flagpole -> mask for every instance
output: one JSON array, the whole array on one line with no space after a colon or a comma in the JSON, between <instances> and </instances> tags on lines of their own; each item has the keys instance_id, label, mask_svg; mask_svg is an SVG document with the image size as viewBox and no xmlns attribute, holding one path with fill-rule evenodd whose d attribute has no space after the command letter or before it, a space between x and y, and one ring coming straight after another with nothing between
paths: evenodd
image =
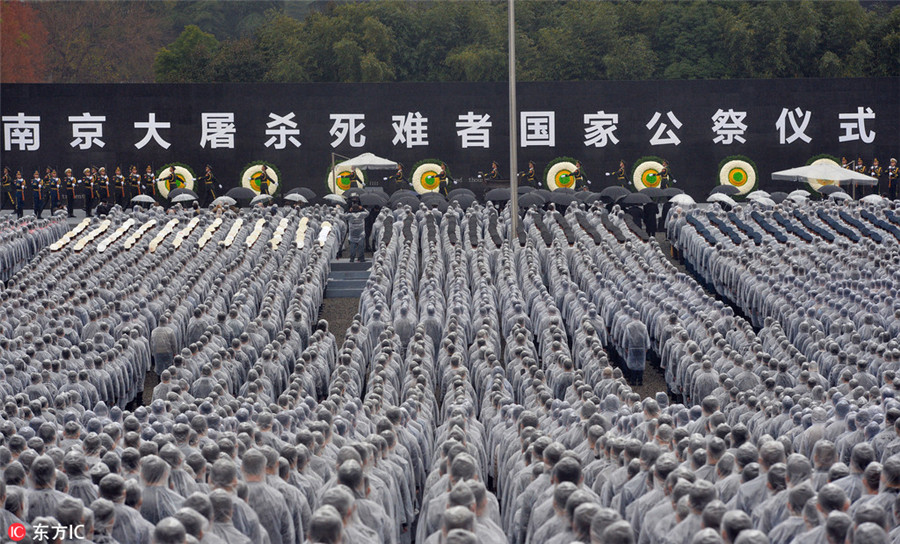
<instances>
[{"instance_id":1,"label":"flagpole","mask_svg":"<svg viewBox=\"0 0 900 544\"><path fill-rule=\"evenodd\" d=\"M511 233L511 244L517 240L518 215L517 186L517 118L516 93L515 14L514 4L516 0L509 0L508 7L508 18L509 82L509 155L510 189Z\"/></svg>"}]
</instances>

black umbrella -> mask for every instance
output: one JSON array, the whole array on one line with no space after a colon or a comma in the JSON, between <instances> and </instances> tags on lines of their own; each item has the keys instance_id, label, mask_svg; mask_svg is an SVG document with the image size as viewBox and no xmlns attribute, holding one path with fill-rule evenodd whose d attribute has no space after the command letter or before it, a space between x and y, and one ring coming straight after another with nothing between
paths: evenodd
<instances>
[{"instance_id":1,"label":"black umbrella","mask_svg":"<svg viewBox=\"0 0 900 544\"><path fill-rule=\"evenodd\" d=\"M528 193L537 190L533 187L529 186L518 186L517 189L517 193L520 195Z\"/></svg>"},{"instance_id":2,"label":"black umbrella","mask_svg":"<svg viewBox=\"0 0 900 544\"><path fill-rule=\"evenodd\" d=\"M770 198L777 204L779 204L786 200L788 196L788 194L784 192L775 192L770 195Z\"/></svg>"},{"instance_id":3,"label":"black umbrella","mask_svg":"<svg viewBox=\"0 0 900 544\"><path fill-rule=\"evenodd\" d=\"M401 195L399 198L395 199L392 198L390 203L392 208L396 209L403 206L409 206L414 209L417 209L421 201L416 197L409 195Z\"/></svg>"},{"instance_id":4,"label":"black umbrella","mask_svg":"<svg viewBox=\"0 0 900 544\"><path fill-rule=\"evenodd\" d=\"M552 191L552 195L550 201L558 205L567 206L571 204L576 200L574 192L570 193L560 190Z\"/></svg>"},{"instance_id":5,"label":"black umbrella","mask_svg":"<svg viewBox=\"0 0 900 544\"><path fill-rule=\"evenodd\" d=\"M446 212L449 208L449 203L444 199L432 199L424 200L423 198L423 202L428 209L436 208L442 213Z\"/></svg>"},{"instance_id":6,"label":"black umbrella","mask_svg":"<svg viewBox=\"0 0 900 544\"><path fill-rule=\"evenodd\" d=\"M681 194L684 194L684 191L678 188L670 187L662 190L664 196L668 198Z\"/></svg>"},{"instance_id":7,"label":"black umbrella","mask_svg":"<svg viewBox=\"0 0 900 544\"><path fill-rule=\"evenodd\" d=\"M575 190L571 188L561 187L553 191L555 193L559 193L574 194Z\"/></svg>"},{"instance_id":8,"label":"black umbrella","mask_svg":"<svg viewBox=\"0 0 900 544\"><path fill-rule=\"evenodd\" d=\"M303 196L310 202L314 200L317 196L315 192L311 189L307 187L303 187L299 188L294 188L287 192L287 194L299 194Z\"/></svg>"},{"instance_id":9,"label":"black umbrella","mask_svg":"<svg viewBox=\"0 0 900 544\"><path fill-rule=\"evenodd\" d=\"M168 198L171 200L180 195L186 194L192 196L196 200L198 199L198 195L193 191L189 189L185 188L178 188L173 190L168 193Z\"/></svg>"},{"instance_id":10,"label":"black umbrella","mask_svg":"<svg viewBox=\"0 0 900 544\"><path fill-rule=\"evenodd\" d=\"M638 192L652 199L656 199L665 198L666 196L662 188L656 187L646 187Z\"/></svg>"},{"instance_id":11,"label":"black umbrella","mask_svg":"<svg viewBox=\"0 0 900 544\"><path fill-rule=\"evenodd\" d=\"M457 188L452 190L448 194L448 199L452 201L455 196L460 195L467 195L473 197L471 198L476 198L475 193L471 190L467 188Z\"/></svg>"},{"instance_id":12,"label":"black umbrella","mask_svg":"<svg viewBox=\"0 0 900 544\"><path fill-rule=\"evenodd\" d=\"M592 204L598 201L602 200L602 198L600 194L593 193L589 195L589 196L585 201L586 204Z\"/></svg>"},{"instance_id":13,"label":"black umbrella","mask_svg":"<svg viewBox=\"0 0 900 544\"><path fill-rule=\"evenodd\" d=\"M343 192L343 196L349 200L351 197L358 196L362 195L365 191L361 188L357 187L353 187Z\"/></svg>"},{"instance_id":14,"label":"black umbrella","mask_svg":"<svg viewBox=\"0 0 900 544\"><path fill-rule=\"evenodd\" d=\"M714 188L710 193L710 195L717 194L723 194L727 196L734 196L740 194L740 189L734 186L729 184L730 185L719 185Z\"/></svg>"},{"instance_id":15,"label":"black umbrella","mask_svg":"<svg viewBox=\"0 0 900 544\"><path fill-rule=\"evenodd\" d=\"M615 202L621 206L638 205L643 205L652 203L651 198L641 192L625 195Z\"/></svg>"},{"instance_id":16,"label":"black umbrella","mask_svg":"<svg viewBox=\"0 0 900 544\"><path fill-rule=\"evenodd\" d=\"M589 198L590 198L596 194L588 191L580 191L575 194L576 201L577 200L583 202L587 202Z\"/></svg>"},{"instance_id":17,"label":"black umbrella","mask_svg":"<svg viewBox=\"0 0 900 544\"><path fill-rule=\"evenodd\" d=\"M610 201L615 201L622 197L629 195L632 192L623 187L619 186L611 186L603 189L599 194L602 199L606 199Z\"/></svg>"},{"instance_id":18,"label":"black umbrella","mask_svg":"<svg viewBox=\"0 0 900 544\"><path fill-rule=\"evenodd\" d=\"M371 192L364 192L359 196L361 205L365 207L385 206L389 203L389 199L386 194L382 192L373 191Z\"/></svg>"},{"instance_id":19,"label":"black umbrella","mask_svg":"<svg viewBox=\"0 0 900 544\"><path fill-rule=\"evenodd\" d=\"M542 207L546 202L543 196L542 196L535 191L521 195L518 198L518 202L520 207L525 208L532 206Z\"/></svg>"},{"instance_id":20,"label":"black umbrella","mask_svg":"<svg viewBox=\"0 0 900 544\"><path fill-rule=\"evenodd\" d=\"M451 202L458 202L462 209L467 209L476 201L476 197L470 192L468 193L460 193L453 195L452 191L449 200Z\"/></svg>"},{"instance_id":21,"label":"black umbrella","mask_svg":"<svg viewBox=\"0 0 900 544\"><path fill-rule=\"evenodd\" d=\"M506 201L510 200L510 192L509 188L498 188L490 190L486 193L485 198L488 201Z\"/></svg>"},{"instance_id":22,"label":"black umbrella","mask_svg":"<svg viewBox=\"0 0 900 544\"><path fill-rule=\"evenodd\" d=\"M225 195L232 198L236 201L238 206L245 207L249 205L253 198L257 196L257 193L251 189L246 187L236 187L229 190Z\"/></svg>"},{"instance_id":23,"label":"black umbrella","mask_svg":"<svg viewBox=\"0 0 900 544\"><path fill-rule=\"evenodd\" d=\"M836 185L825 185L820 187L818 191L824 195L830 195L836 192L845 191L840 186Z\"/></svg>"},{"instance_id":24,"label":"black umbrella","mask_svg":"<svg viewBox=\"0 0 900 544\"><path fill-rule=\"evenodd\" d=\"M545 201L549 201L552 195L552 192L546 189L541 188L534 191L534 192L541 195L545 200Z\"/></svg>"},{"instance_id":25,"label":"black umbrella","mask_svg":"<svg viewBox=\"0 0 900 544\"><path fill-rule=\"evenodd\" d=\"M406 189L400 189L391 194L390 199L391 204L393 204L398 200L405 197L410 197L418 199L418 193L412 190Z\"/></svg>"}]
</instances>

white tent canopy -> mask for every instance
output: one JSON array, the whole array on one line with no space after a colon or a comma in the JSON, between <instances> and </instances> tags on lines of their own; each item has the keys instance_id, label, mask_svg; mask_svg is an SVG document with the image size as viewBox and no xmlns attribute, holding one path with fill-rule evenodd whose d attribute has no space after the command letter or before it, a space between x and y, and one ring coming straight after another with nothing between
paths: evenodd
<instances>
[{"instance_id":1,"label":"white tent canopy","mask_svg":"<svg viewBox=\"0 0 900 544\"><path fill-rule=\"evenodd\" d=\"M871 186L877 185L878 181L876 178L843 168L835 164L819 163L775 172L771 174L772 180L801 182L805 183L816 182L821 183L825 181Z\"/></svg>"},{"instance_id":2,"label":"white tent canopy","mask_svg":"<svg viewBox=\"0 0 900 544\"><path fill-rule=\"evenodd\" d=\"M355 157L336 164L335 167L356 168L367 170L388 170L398 168L398 163L375 155L367 152Z\"/></svg>"}]
</instances>

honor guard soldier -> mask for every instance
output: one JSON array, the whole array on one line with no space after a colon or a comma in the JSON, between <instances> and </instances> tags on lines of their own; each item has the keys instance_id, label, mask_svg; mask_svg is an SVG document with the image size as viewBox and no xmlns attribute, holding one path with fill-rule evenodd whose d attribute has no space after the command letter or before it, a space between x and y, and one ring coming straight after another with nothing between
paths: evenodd
<instances>
[{"instance_id":1,"label":"honor guard soldier","mask_svg":"<svg viewBox=\"0 0 900 544\"><path fill-rule=\"evenodd\" d=\"M528 161L528 170L524 172L519 172L518 175L523 176L525 184L530 187L535 187L535 166L533 161Z\"/></svg>"},{"instance_id":2,"label":"honor guard soldier","mask_svg":"<svg viewBox=\"0 0 900 544\"><path fill-rule=\"evenodd\" d=\"M492 166L490 171L485 178L488 181L494 181L499 179L500 177L499 169L499 165L497 161L492 161Z\"/></svg>"},{"instance_id":3,"label":"honor guard soldier","mask_svg":"<svg viewBox=\"0 0 900 544\"><path fill-rule=\"evenodd\" d=\"M72 168L66 168L63 183L65 189L66 197L66 205L68 217L74 217L74 207L76 195L76 188L78 184L78 180L73 175Z\"/></svg>"},{"instance_id":4,"label":"honor guard soldier","mask_svg":"<svg viewBox=\"0 0 900 544\"><path fill-rule=\"evenodd\" d=\"M48 193L51 212L51 216L60 206L64 192L62 180L59 178L56 170L52 170L49 184L46 188L46 192Z\"/></svg>"},{"instance_id":5,"label":"honor guard soldier","mask_svg":"<svg viewBox=\"0 0 900 544\"><path fill-rule=\"evenodd\" d=\"M141 179L141 175L139 174L136 165L131 165L128 180L128 197L129 201L134 197L142 194Z\"/></svg>"},{"instance_id":6,"label":"honor guard soldier","mask_svg":"<svg viewBox=\"0 0 900 544\"><path fill-rule=\"evenodd\" d=\"M576 161L575 165L575 169L571 175L574 180L574 187L576 191L587 191L588 189L586 181L582 171L582 165L580 161Z\"/></svg>"},{"instance_id":7,"label":"honor guard soldier","mask_svg":"<svg viewBox=\"0 0 900 544\"><path fill-rule=\"evenodd\" d=\"M397 169L392 179L395 184L395 189L401 189L405 182L404 177L404 172L402 163L398 163Z\"/></svg>"},{"instance_id":8,"label":"honor guard soldier","mask_svg":"<svg viewBox=\"0 0 900 544\"><path fill-rule=\"evenodd\" d=\"M212 171L211 166L207 164L205 170L205 172L202 178L204 191L203 207L208 207L211 203L214 200L219 196L218 192L221 192L222 186L217 180Z\"/></svg>"},{"instance_id":9,"label":"honor guard soldier","mask_svg":"<svg viewBox=\"0 0 900 544\"><path fill-rule=\"evenodd\" d=\"M40 176L39 172L36 170L31 181L31 187L33 202L33 207L34 213L37 218L40 218L43 210L44 204L43 197L44 199L44 181Z\"/></svg>"},{"instance_id":10,"label":"honor guard soldier","mask_svg":"<svg viewBox=\"0 0 900 544\"><path fill-rule=\"evenodd\" d=\"M445 164L441 162L441 169L438 175L439 185L439 192L445 194L443 195L448 196L448 177Z\"/></svg>"},{"instance_id":11,"label":"honor guard soldier","mask_svg":"<svg viewBox=\"0 0 900 544\"><path fill-rule=\"evenodd\" d=\"M104 166L99 169L99 174L96 183L96 187L99 199L108 204L112 195L111 187L111 183Z\"/></svg>"},{"instance_id":12,"label":"honor guard soldier","mask_svg":"<svg viewBox=\"0 0 900 544\"><path fill-rule=\"evenodd\" d=\"M876 187L878 194L885 196L887 196L887 191L886 187L881 185L882 181L881 178L883 171L881 167L877 158L873 158L873 163L869 166L867 174L877 179L877 183Z\"/></svg>"},{"instance_id":13,"label":"honor guard soldier","mask_svg":"<svg viewBox=\"0 0 900 544\"><path fill-rule=\"evenodd\" d=\"M86 167L83 172L82 185L84 200L84 210L87 217L91 217L92 209L96 198L95 191L95 184L96 178L92 169Z\"/></svg>"},{"instance_id":14,"label":"honor guard soldier","mask_svg":"<svg viewBox=\"0 0 900 544\"><path fill-rule=\"evenodd\" d=\"M259 179L260 194L269 194L269 183L270 181L266 165L262 165L261 175ZM351 187L353 187L352 181L351 177Z\"/></svg>"},{"instance_id":15,"label":"honor guard soldier","mask_svg":"<svg viewBox=\"0 0 900 544\"><path fill-rule=\"evenodd\" d=\"M619 166L615 173L616 177L616 180L619 185L624 187L627 186L627 181L626 166L624 160L619 160Z\"/></svg>"},{"instance_id":16,"label":"honor guard soldier","mask_svg":"<svg viewBox=\"0 0 900 544\"><path fill-rule=\"evenodd\" d=\"M2 190L2 194L0 194L0 209L6 208L7 202L9 202L11 208L15 208L13 200L13 187L12 178L8 167L4 167L2 171L2 178L0 178L0 190Z\"/></svg>"},{"instance_id":17,"label":"honor guard soldier","mask_svg":"<svg viewBox=\"0 0 900 544\"><path fill-rule=\"evenodd\" d=\"M147 194L154 197L156 196L156 180L151 166L148 165L143 176L143 189L142 194Z\"/></svg>"},{"instance_id":18,"label":"honor guard soldier","mask_svg":"<svg viewBox=\"0 0 900 544\"><path fill-rule=\"evenodd\" d=\"M24 212L26 189L26 182L23 177L21 171L17 171L16 173L13 187L15 192L15 208L17 217L22 218Z\"/></svg>"},{"instance_id":19,"label":"honor guard soldier","mask_svg":"<svg viewBox=\"0 0 900 544\"><path fill-rule=\"evenodd\" d=\"M668 161L663 160L662 164L662 168L659 174L660 180L660 188L666 188L670 185L671 175Z\"/></svg>"},{"instance_id":20,"label":"honor guard soldier","mask_svg":"<svg viewBox=\"0 0 900 544\"><path fill-rule=\"evenodd\" d=\"M120 166L119 168L117 165L112 183L115 202L124 208L126 204L126 182Z\"/></svg>"},{"instance_id":21,"label":"honor guard soldier","mask_svg":"<svg viewBox=\"0 0 900 544\"><path fill-rule=\"evenodd\" d=\"M850 170L854 170L854 165L848 161L846 157L842 157L841 162L841 167Z\"/></svg>"},{"instance_id":22,"label":"honor guard soldier","mask_svg":"<svg viewBox=\"0 0 900 544\"><path fill-rule=\"evenodd\" d=\"M858 157L853 169L857 173L865 175L867 174L867 169L863 161L862 157ZM867 189L864 186L859 189L860 194L858 195L856 194L852 195L855 199L869 194ZM856 187L854 184L854 192L856 192Z\"/></svg>"},{"instance_id":23,"label":"honor guard soldier","mask_svg":"<svg viewBox=\"0 0 900 544\"><path fill-rule=\"evenodd\" d=\"M898 177L900 174L900 167L898 167L897 158L891 158L887 168L888 190L889 198L893 200L897 198L898 190L897 191Z\"/></svg>"},{"instance_id":24,"label":"honor guard soldier","mask_svg":"<svg viewBox=\"0 0 900 544\"><path fill-rule=\"evenodd\" d=\"M348 177L349 184L350 188L356 188L360 187L360 179L356 173L355 168L351 168Z\"/></svg>"}]
</instances>

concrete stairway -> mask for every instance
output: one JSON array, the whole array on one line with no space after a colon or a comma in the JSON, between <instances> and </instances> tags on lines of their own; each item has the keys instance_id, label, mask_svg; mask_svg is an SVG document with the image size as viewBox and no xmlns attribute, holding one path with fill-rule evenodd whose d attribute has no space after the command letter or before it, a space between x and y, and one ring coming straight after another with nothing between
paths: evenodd
<instances>
[{"instance_id":1,"label":"concrete stairway","mask_svg":"<svg viewBox=\"0 0 900 544\"><path fill-rule=\"evenodd\" d=\"M357 262L352 263L342 260L342 261L331 261L331 269L325 291L325 298L359 298L365 286L370 273L371 261L361 263Z\"/></svg>"}]
</instances>

